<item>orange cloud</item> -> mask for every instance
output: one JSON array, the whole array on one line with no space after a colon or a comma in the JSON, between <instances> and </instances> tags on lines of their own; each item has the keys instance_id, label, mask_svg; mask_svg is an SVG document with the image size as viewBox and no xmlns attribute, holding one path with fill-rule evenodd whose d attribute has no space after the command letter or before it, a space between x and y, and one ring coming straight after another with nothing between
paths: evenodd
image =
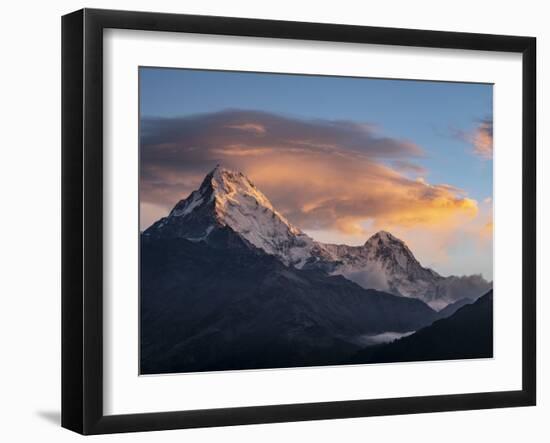
<instances>
[{"instance_id":1,"label":"orange cloud","mask_svg":"<svg viewBox=\"0 0 550 443\"><path fill-rule=\"evenodd\" d=\"M493 155L493 126L492 121L485 120L480 123L473 136L472 142L474 147L474 152L481 157L487 159L492 159Z\"/></svg>"},{"instance_id":2,"label":"orange cloud","mask_svg":"<svg viewBox=\"0 0 550 443\"><path fill-rule=\"evenodd\" d=\"M403 160L396 160L391 162L391 166L398 171L405 173L415 174L422 176L426 175L428 171L423 167L419 165Z\"/></svg>"},{"instance_id":3,"label":"orange cloud","mask_svg":"<svg viewBox=\"0 0 550 443\"><path fill-rule=\"evenodd\" d=\"M493 158L493 122L491 118L487 118L479 121L477 127L472 131L466 131L455 129L452 130L452 136L473 146L472 147L472 152L476 155L484 159L489 160Z\"/></svg>"},{"instance_id":4,"label":"orange cloud","mask_svg":"<svg viewBox=\"0 0 550 443\"><path fill-rule=\"evenodd\" d=\"M240 163L241 168L269 197L275 206L293 222L304 229L335 229L348 234L366 233L362 226L368 221L375 227L402 226L406 227L455 225L476 216L478 210L476 201L463 196L463 192L447 185L432 185L420 180L411 180L391 168L369 159L323 153L310 154L278 153L272 155L248 158Z\"/></svg>"},{"instance_id":5,"label":"orange cloud","mask_svg":"<svg viewBox=\"0 0 550 443\"><path fill-rule=\"evenodd\" d=\"M478 211L477 202L466 197L465 192L447 184L430 184L424 179L411 179L404 174L412 172L428 172L408 159L422 155L421 148L408 141L378 136L370 125L341 121L305 121L263 113L229 111L219 114L198 116L191 119L164 120L145 122L142 140L142 202L166 206L166 212L179 200L198 186L202 177L217 163L244 172L268 196L276 208L300 228L307 230L332 230L348 235L366 235L365 225L375 228L405 227L450 228L475 217ZM390 158L388 167L384 158ZM193 177L185 182L183 177Z\"/></svg>"}]
</instances>

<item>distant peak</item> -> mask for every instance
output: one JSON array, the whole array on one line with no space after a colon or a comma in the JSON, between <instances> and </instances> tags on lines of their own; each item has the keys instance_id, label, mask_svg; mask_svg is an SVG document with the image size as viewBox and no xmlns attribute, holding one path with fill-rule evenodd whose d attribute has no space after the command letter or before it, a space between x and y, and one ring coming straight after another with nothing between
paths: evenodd
<instances>
[{"instance_id":1,"label":"distant peak","mask_svg":"<svg viewBox=\"0 0 550 443\"><path fill-rule=\"evenodd\" d=\"M395 242L404 243L399 239L387 231L383 230L380 230L374 234L369 238L365 244L376 242L388 243L389 242Z\"/></svg>"},{"instance_id":2,"label":"distant peak","mask_svg":"<svg viewBox=\"0 0 550 443\"><path fill-rule=\"evenodd\" d=\"M374 234L375 237L386 238L395 238L392 234L387 231L383 230L381 230Z\"/></svg>"}]
</instances>

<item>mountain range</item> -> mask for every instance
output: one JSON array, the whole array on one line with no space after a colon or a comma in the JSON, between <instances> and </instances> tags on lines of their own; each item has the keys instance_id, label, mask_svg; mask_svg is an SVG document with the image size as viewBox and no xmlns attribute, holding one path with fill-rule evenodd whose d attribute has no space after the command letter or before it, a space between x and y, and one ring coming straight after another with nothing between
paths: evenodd
<instances>
[{"instance_id":1,"label":"mountain range","mask_svg":"<svg viewBox=\"0 0 550 443\"><path fill-rule=\"evenodd\" d=\"M206 176L200 187L175 205L169 215L156 222L141 235L140 260L140 373L145 374L308 366L362 362L383 361L383 348L407 340L418 340L417 335L440 322L452 319L467 308L479 310L480 302L473 302L490 288L490 284L479 277L444 277L420 265L403 241L384 231L375 234L362 246L331 245L317 242L291 223L276 210L264 194L244 174L217 167ZM472 353L461 349L444 353L436 349L430 358L451 354L453 358L468 358ZM460 330L456 322L466 329L474 317L461 315L452 327ZM493 336L488 324L481 323L472 329ZM458 282L468 281L467 289L454 292L448 288L458 289ZM372 347L366 343L384 343L402 335L402 340ZM452 328L438 328L448 335L452 335ZM486 350L480 354L490 357L493 353Z\"/></svg>"},{"instance_id":2,"label":"mountain range","mask_svg":"<svg viewBox=\"0 0 550 443\"><path fill-rule=\"evenodd\" d=\"M408 297L418 298L438 310L461 299L476 299L493 286L479 275L443 277L433 270L422 266L404 242L385 231L377 232L361 246L327 244L316 241L290 222L274 208L270 201L244 174L218 166L207 175L199 188L177 203L167 217L162 218L146 230L143 235L147 238L183 238L193 241L209 242L212 233L227 226L248 244L278 258L283 264L299 269L322 269L331 275L342 275L367 289L374 289Z\"/></svg>"}]
</instances>

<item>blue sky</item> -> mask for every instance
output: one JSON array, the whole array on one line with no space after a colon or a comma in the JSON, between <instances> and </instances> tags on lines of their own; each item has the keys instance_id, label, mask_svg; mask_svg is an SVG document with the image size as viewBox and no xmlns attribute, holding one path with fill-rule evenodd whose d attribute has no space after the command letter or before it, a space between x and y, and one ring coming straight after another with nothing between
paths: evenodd
<instances>
[{"instance_id":1,"label":"blue sky","mask_svg":"<svg viewBox=\"0 0 550 443\"><path fill-rule=\"evenodd\" d=\"M492 158L477 156L475 146L481 122L489 122L492 137L492 85L440 82L248 73L175 69L140 68L140 116L142 120L189 118L204 114L213 114L229 110L259 111L300 121L343 121L369 125L376 136L394 139L400 142L410 142L422 149L422 154L402 159L421 167L422 172L402 171L409 179L421 179L431 184L443 184L458 188L469 198L475 200L483 213L490 212L490 208L482 208L492 195ZM467 262L478 253L471 246L468 250L458 247L456 241L446 247L447 264L438 264L450 273L460 261L458 272L468 267ZM492 273L492 260L484 259L483 274L489 277ZM396 159L382 157L376 161L389 167ZM464 244L473 243L470 237Z\"/></svg>"},{"instance_id":2,"label":"blue sky","mask_svg":"<svg viewBox=\"0 0 550 443\"><path fill-rule=\"evenodd\" d=\"M492 195L492 164L480 162L471 152L468 142L456 136L456 132L472 133L480 121L492 115L492 86L485 84L457 83L316 76L284 75L257 75L253 73L223 72L220 82L220 71L205 71L149 68L141 70L141 117L171 117L213 112L231 108L250 110L259 110L306 118L341 119L374 123L385 134L412 140L426 150L426 157L418 162L427 167L429 181L451 183L470 192L471 197L482 199Z\"/></svg>"}]
</instances>

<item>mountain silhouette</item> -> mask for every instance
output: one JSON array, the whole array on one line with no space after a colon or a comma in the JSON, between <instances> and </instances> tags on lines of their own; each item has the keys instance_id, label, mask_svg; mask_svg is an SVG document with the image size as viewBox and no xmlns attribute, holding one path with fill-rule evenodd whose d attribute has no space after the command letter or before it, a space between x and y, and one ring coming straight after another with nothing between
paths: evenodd
<instances>
[{"instance_id":1,"label":"mountain silhouette","mask_svg":"<svg viewBox=\"0 0 550 443\"><path fill-rule=\"evenodd\" d=\"M432 325L422 328L415 333L388 344L369 347L357 353L350 361L357 363L370 363L441 360L480 358L493 358L493 294L491 290L475 302L462 307L449 317L435 321Z\"/></svg>"},{"instance_id":2,"label":"mountain silhouette","mask_svg":"<svg viewBox=\"0 0 550 443\"><path fill-rule=\"evenodd\" d=\"M256 248L252 249L228 227L217 231L208 243L177 239L143 239L141 247L141 346L141 373L155 373L307 366L339 363L362 348L361 336L389 331L406 332L430 324L439 314L420 300L364 289L341 276L330 276L319 270L302 270L286 266L274 257Z\"/></svg>"}]
</instances>

